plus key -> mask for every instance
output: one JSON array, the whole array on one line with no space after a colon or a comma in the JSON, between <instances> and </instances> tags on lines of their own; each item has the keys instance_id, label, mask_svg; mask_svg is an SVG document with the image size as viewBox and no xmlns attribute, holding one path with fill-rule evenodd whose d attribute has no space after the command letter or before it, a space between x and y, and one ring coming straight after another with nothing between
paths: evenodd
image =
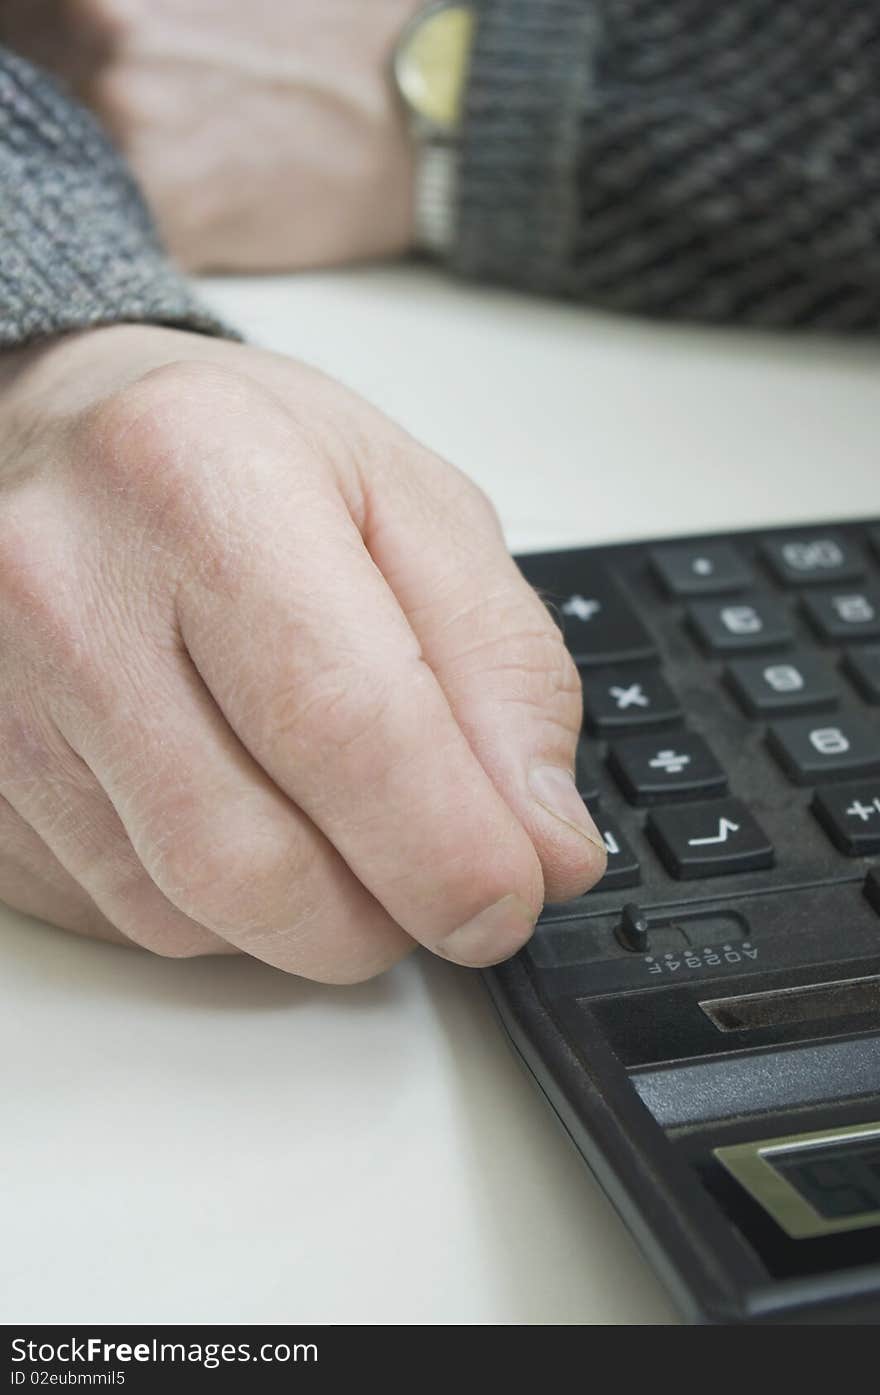
<instances>
[{"instance_id":1,"label":"plus key","mask_svg":"<svg viewBox=\"0 0 880 1395\"><path fill-rule=\"evenodd\" d=\"M880 780L870 783L863 782L830 787L815 794L812 806L813 812L837 848L847 856L856 857L880 853Z\"/></svg>"}]
</instances>

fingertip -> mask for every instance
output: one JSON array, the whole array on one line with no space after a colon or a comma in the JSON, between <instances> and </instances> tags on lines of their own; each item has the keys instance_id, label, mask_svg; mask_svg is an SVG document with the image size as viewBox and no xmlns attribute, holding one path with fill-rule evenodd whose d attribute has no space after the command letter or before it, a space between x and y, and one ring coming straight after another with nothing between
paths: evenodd
<instances>
[{"instance_id":1,"label":"fingertip","mask_svg":"<svg viewBox=\"0 0 880 1395\"><path fill-rule=\"evenodd\" d=\"M512 893L503 897L471 918L432 947L436 953L466 967L484 967L503 961L515 954L530 937L534 929L537 917L534 911L520 895Z\"/></svg>"}]
</instances>

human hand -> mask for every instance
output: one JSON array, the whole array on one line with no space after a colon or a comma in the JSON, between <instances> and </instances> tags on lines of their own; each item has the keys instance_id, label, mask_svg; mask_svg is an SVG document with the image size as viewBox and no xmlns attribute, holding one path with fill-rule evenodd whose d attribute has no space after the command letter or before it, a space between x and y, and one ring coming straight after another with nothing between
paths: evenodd
<instances>
[{"instance_id":1,"label":"human hand","mask_svg":"<svg viewBox=\"0 0 880 1395\"><path fill-rule=\"evenodd\" d=\"M400 253L413 242L412 163L407 130L390 80L389 61L396 38L421 0L252 0L245 6L237 0L0 0L0 41L59 75L98 114L129 160L149 200L169 249L190 269L262 270L299 268Z\"/></svg>"},{"instance_id":2,"label":"human hand","mask_svg":"<svg viewBox=\"0 0 880 1395\"><path fill-rule=\"evenodd\" d=\"M554 622L508 556L492 508L476 486L340 385L293 361L236 344L154 327L116 326L0 356L0 899L70 929L131 941L172 957L237 949L307 978L344 983L375 975L420 942L456 962L478 965L508 957L527 939L544 898L562 900L584 891L603 873L605 851L570 777L581 712L580 683Z\"/></svg>"}]
</instances>

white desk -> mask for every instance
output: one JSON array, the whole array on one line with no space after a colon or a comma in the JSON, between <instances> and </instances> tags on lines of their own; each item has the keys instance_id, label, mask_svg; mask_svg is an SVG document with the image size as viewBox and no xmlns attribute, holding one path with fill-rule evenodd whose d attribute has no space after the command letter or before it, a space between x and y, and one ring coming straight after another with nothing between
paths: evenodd
<instances>
[{"instance_id":1,"label":"white desk","mask_svg":"<svg viewBox=\"0 0 880 1395\"><path fill-rule=\"evenodd\" d=\"M0 1320L57 1322L268 1321L617 1323L674 1321L667 1299L509 1053L476 977L421 954L381 981L359 989L331 990L288 979L252 961L166 961L65 936L6 912L0 924ZM880 348L649 326L452 284L441 275L402 269L211 286L213 300L262 343L314 360L364 392L477 477L497 501L513 547L521 547L880 511L878 437Z\"/></svg>"}]
</instances>

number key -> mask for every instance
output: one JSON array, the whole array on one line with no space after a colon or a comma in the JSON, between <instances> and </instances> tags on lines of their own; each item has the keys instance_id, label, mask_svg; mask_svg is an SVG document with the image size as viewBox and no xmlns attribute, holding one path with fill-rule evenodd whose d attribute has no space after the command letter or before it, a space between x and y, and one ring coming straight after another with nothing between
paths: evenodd
<instances>
[{"instance_id":1,"label":"number key","mask_svg":"<svg viewBox=\"0 0 880 1395\"><path fill-rule=\"evenodd\" d=\"M725 604L714 602L694 602L688 608L688 622L704 648L715 653L745 652L787 646L793 637L784 609L772 598L752 596Z\"/></svg>"},{"instance_id":2,"label":"number key","mask_svg":"<svg viewBox=\"0 0 880 1395\"><path fill-rule=\"evenodd\" d=\"M794 655L787 660L747 659L730 662L725 671L725 678L747 715L755 718L795 711L813 711L836 706L838 695L831 673L819 659L809 655Z\"/></svg>"},{"instance_id":3,"label":"number key","mask_svg":"<svg viewBox=\"0 0 880 1395\"><path fill-rule=\"evenodd\" d=\"M829 643L852 642L880 637L880 592L875 588L869 587L859 591L821 593L804 599L804 610L811 625L821 639Z\"/></svg>"},{"instance_id":4,"label":"number key","mask_svg":"<svg viewBox=\"0 0 880 1395\"><path fill-rule=\"evenodd\" d=\"M873 703L880 704L880 648L870 648L858 651L854 651L846 656L843 668L856 685L864 698Z\"/></svg>"},{"instance_id":5,"label":"number key","mask_svg":"<svg viewBox=\"0 0 880 1395\"><path fill-rule=\"evenodd\" d=\"M824 723L818 718L799 718L776 724L768 730L768 742L775 756L795 784L823 783L847 776L871 775L880 771L880 736L858 717L847 715Z\"/></svg>"},{"instance_id":6,"label":"number key","mask_svg":"<svg viewBox=\"0 0 880 1395\"><path fill-rule=\"evenodd\" d=\"M856 580L862 576L864 571L861 559L855 549L837 534L822 536L792 537L780 540L767 540L762 550L778 580L786 585L808 585L812 584Z\"/></svg>"}]
</instances>

